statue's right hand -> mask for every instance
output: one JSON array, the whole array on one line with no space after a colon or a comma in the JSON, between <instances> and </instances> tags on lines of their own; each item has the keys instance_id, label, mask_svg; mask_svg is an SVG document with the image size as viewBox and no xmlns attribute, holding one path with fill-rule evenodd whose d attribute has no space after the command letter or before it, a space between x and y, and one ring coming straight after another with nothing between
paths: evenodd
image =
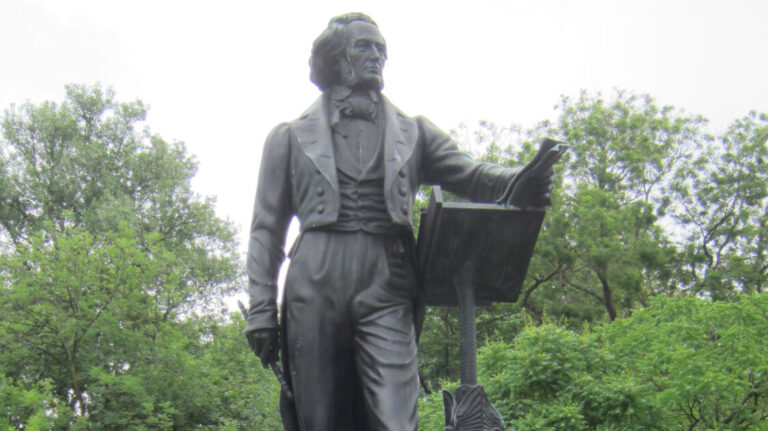
<instances>
[{"instance_id":1,"label":"statue's right hand","mask_svg":"<svg viewBox=\"0 0 768 431\"><path fill-rule=\"evenodd\" d=\"M256 329L246 333L246 337L251 348L260 359L265 369L272 362L276 362L278 358L279 346L279 333L277 329Z\"/></svg>"}]
</instances>

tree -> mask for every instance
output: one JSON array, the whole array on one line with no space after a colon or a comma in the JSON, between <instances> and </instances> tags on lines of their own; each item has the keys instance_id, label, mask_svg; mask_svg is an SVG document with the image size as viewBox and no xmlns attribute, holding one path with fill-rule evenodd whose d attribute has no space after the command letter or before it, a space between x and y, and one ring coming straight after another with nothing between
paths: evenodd
<instances>
[{"instance_id":1,"label":"tree","mask_svg":"<svg viewBox=\"0 0 768 431\"><path fill-rule=\"evenodd\" d=\"M558 108L560 117L555 128L544 124L532 133L533 138L546 131L569 143L571 150L564 161L562 186L555 189L553 204L542 231L531 268L530 284L524 289L524 303L535 315L545 310L583 320L592 320L598 316L588 303L600 306L611 321L637 304L645 304L650 296L675 290L673 278L676 251L661 221L666 215L671 200L668 191L674 169L684 160L690 146L707 139L702 130L703 118L683 115L670 106L658 107L650 97L617 92L612 100L606 101L599 95L593 96L583 93L574 101L564 97Z\"/></svg>"},{"instance_id":2,"label":"tree","mask_svg":"<svg viewBox=\"0 0 768 431\"><path fill-rule=\"evenodd\" d=\"M66 90L67 97L64 103L45 102L39 106L28 105L7 111L2 124L4 141L0 169L5 171L3 192L0 196L0 207L4 208L0 222L4 233L13 244L25 242L30 234L44 228L46 222L59 232L68 227L81 226L93 233L115 232L121 222L133 229L146 249L145 238L154 237L168 253L167 270L158 276L157 283L165 287L155 295L158 311L166 318L210 303L209 299L219 293L222 286L221 279L232 279L236 274L238 258L233 226L215 217L212 199L201 199L191 190L190 181L196 170L195 160L187 154L183 143L168 144L161 137L135 129L146 117L147 109L140 101L120 103L115 100L113 90L71 84Z\"/></svg>"},{"instance_id":3,"label":"tree","mask_svg":"<svg viewBox=\"0 0 768 431\"><path fill-rule=\"evenodd\" d=\"M13 378L37 381L50 378L59 398L83 415L87 412L85 396L89 380L88 371L97 364L104 364L115 373L141 359L135 356L145 350L141 344L143 332L152 329L149 298L141 289L156 273L155 266L137 246L128 230L97 241L88 233L67 231L62 233L40 233L29 237L29 245L19 245L13 254L1 259L5 284L1 309L5 318L0 325L0 342L3 352L0 356L0 369Z\"/></svg>"},{"instance_id":4,"label":"tree","mask_svg":"<svg viewBox=\"0 0 768 431\"><path fill-rule=\"evenodd\" d=\"M682 269L684 286L693 293L707 295L714 299L726 299L738 293L762 293L768 286L768 198L768 115L752 113L734 122L720 138L719 144L698 147L699 156L686 161L677 171L674 184L676 219L684 230L684 263Z\"/></svg>"},{"instance_id":5,"label":"tree","mask_svg":"<svg viewBox=\"0 0 768 431\"><path fill-rule=\"evenodd\" d=\"M81 424L82 429L95 430L150 429L282 430L278 409L279 384L270 371L262 368L259 359L243 344L244 319L238 314L224 320L212 316L190 319L163 331L159 336L160 345L154 344L150 355L121 373L113 373L103 367L97 367L92 370L95 380L89 389L89 395L93 398L87 423Z\"/></svg>"},{"instance_id":6,"label":"tree","mask_svg":"<svg viewBox=\"0 0 768 431\"><path fill-rule=\"evenodd\" d=\"M200 354L208 332L195 322L214 311L219 299L242 286L240 261L233 226L215 216L212 199L202 199L191 190L190 183L196 165L181 143L168 143L147 129L136 131L146 116L146 107L140 102L117 103L111 90L68 85L64 103L45 102L7 111L2 123L4 140L0 141L0 186L0 238L4 245L0 259L0 315L0 370L24 388L46 378L61 410L57 427L81 429L190 429L223 421L205 399L210 378ZM192 376L192 380L180 380L175 372Z\"/></svg>"}]
</instances>

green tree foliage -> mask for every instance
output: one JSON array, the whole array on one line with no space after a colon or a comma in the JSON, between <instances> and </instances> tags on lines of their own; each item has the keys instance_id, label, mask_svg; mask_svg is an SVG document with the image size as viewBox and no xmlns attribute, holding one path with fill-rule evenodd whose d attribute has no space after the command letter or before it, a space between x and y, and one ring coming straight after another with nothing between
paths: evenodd
<instances>
[{"instance_id":1,"label":"green tree foliage","mask_svg":"<svg viewBox=\"0 0 768 431\"><path fill-rule=\"evenodd\" d=\"M698 157L692 157L677 171L674 183L676 218L685 232L682 268L684 286L694 292L708 295L715 299L725 299L739 292L762 293L768 286L768 178L768 115L752 112L743 118L735 121L720 138L717 145L698 147Z\"/></svg>"},{"instance_id":2,"label":"green tree foliage","mask_svg":"<svg viewBox=\"0 0 768 431\"><path fill-rule=\"evenodd\" d=\"M714 430L768 430L768 367L764 359L768 353L768 342L764 335L768 330L768 297L740 295L732 302L713 302L697 298L653 298L645 309L635 311L632 316L579 333L554 324L532 325L524 329L513 343L488 343L479 353L479 377L494 406L502 413L507 427L519 430ZM423 401L421 406L425 419L420 429L433 431L442 430L439 411L443 401L436 395Z\"/></svg>"},{"instance_id":3,"label":"green tree foliage","mask_svg":"<svg viewBox=\"0 0 768 431\"><path fill-rule=\"evenodd\" d=\"M282 429L278 414L279 385L269 371L262 368L258 359L244 346L242 332L245 323L239 314L226 321L214 318L189 319L162 332L148 357L121 373L113 373L99 366L90 370L96 381L89 387L89 396L94 400L90 406L89 419L77 424L81 430L165 429L258 430L277 431Z\"/></svg>"},{"instance_id":4,"label":"green tree foliage","mask_svg":"<svg viewBox=\"0 0 768 431\"><path fill-rule=\"evenodd\" d=\"M242 332L246 324L239 312L230 316L229 321L223 323L212 319L207 322L206 330L210 335L211 341L204 344L201 357L202 368L208 371L207 387L201 388L209 394L205 399L216 405L217 415L220 419L216 428L226 431L249 430L282 431L283 427L278 414L278 402L280 387L272 371L263 368L260 361L245 345Z\"/></svg>"},{"instance_id":5,"label":"green tree foliage","mask_svg":"<svg viewBox=\"0 0 768 431\"><path fill-rule=\"evenodd\" d=\"M78 406L82 415L86 413L85 393L89 381L88 370L96 364L107 364L115 372L139 359L133 356L142 350L137 343L154 335L157 329L151 322L149 297L141 289L156 274L155 266L137 246L129 232L101 239L97 244L91 234L68 231L58 235L55 231L31 235L28 245L19 245L13 254L2 259L6 284L0 309L5 317L0 324L0 341L3 347L0 357L0 366L6 374L16 378L51 379L57 395L73 407Z\"/></svg>"},{"instance_id":6,"label":"green tree foliage","mask_svg":"<svg viewBox=\"0 0 768 431\"><path fill-rule=\"evenodd\" d=\"M696 298L658 298L646 309L636 311L631 317L599 328L594 336L614 358L642 384L652 385L653 395L650 399L663 414L665 429L708 430L713 429L747 430L768 429L768 366L765 361L768 354L768 341L765 336L768 331L768 297L739 295L731 302L712 302Z\"/></svg>"},{"instance_id":7,"label":"green tree foliage","mask_svg":"<svg viewBox=\"0 0 768 431\"><path fill-rule=\"evenodd\" d=\"M158 293L162 284L162 294L155 295L158 308L169 317L210 303L209 299L221 292L225 280L235 278L238 258L233 227L215 216L212 199L201 199L191 190L190 181L196 170L196 165L181 142L170 144L147 130L136 130L146 116L147 108L139 101L123 103L117 102L112 91L94 87L69 85L64 103L45 102L38 106L29 104L7 111L2 123L3 138L0 166L4 173L0 195L0 224L6 237L14 244L25 242L37 231L55 229L61 232L70 227L83 227L91 233L116 232L120 224L126 224L135 231L141 247L148 248L147 241L154 240L155 252L166 254L165 268L156 281Z\"/></svg>"},{"instance_id":8,"label":"green tree foliage","mask_svg":"<svg viewBox=\"0 0 768 431\"><path fill-rule=\"evenodd\" d=\"M147 110L141 102L117 103L112 92L99 87L68 86L64 103L29 104L7 111L2 123L3 139L0 143L0 236L3 246L0 256L0 363L3 388L16 400L19 394L30 394L5 415L13 428L35 429L42 402L44 417L53 421L55 429L103 430L144 429L276 429L277 409L265 410L252 417L244 413L260 408L243 404L253 401L274 408L278 391L270 376L251 359L240 334L242 323L224 322L211 313L223 297L241 287L241 267L233 226L215 216L212 199L201 199L189 187L197 166L180 143L170 143L140 127Z\"/></svg>"},{"instance_id":9,"label":"green tree foliage","mask_svg":"<svg viewBox=\"0 0 768 431\"><path fill-rule=\"evenodd\" d=\"M28 385L21 384L0 374L0 431L15 431L21 429L25 429L29 431L45 431L50 429L55 425L50 413L57 412L54 404L49 385L45 382Z\"/></svg>"},{"instance_id":10,"label":"green tree foliage","mask_svg":"<svg viewBox=\"0 0 768 431\"><path fill-rule=\"evenodd\" d=\"M548 132L569 143L571 150L561 168L563 179L554 192L555 198L540 239L525 294L531 300L528 308L535 312L541 309L582 320L593 320L599 316L588 304L599 305L610 320L638 305L645 304L649 296L676 290L673 277L676 252L660 221L666 214L671 201L667 190L674 171L694 144L707 140L702 128L704 120L698 117L688 117L668 106L659 108L649 96L639 96L617 92L612 101L582 93L576 101L564 97L558 108L560 115L556 127L549 127Z\"/></svg>"},{"instance_id":11,"label":"green tree foliage","mask_svg":"<svg viewBox=\"0 0 768 431\"><path fill-rule=\"evenodd\" d=\"M518 336L512 350L504 343L488 344L480 357L481 375L492 402L517 430L593 430L597 429L626 430L645 430L660 429L653 406L646 400L648 389L637 382L614 362L612 357L596 347L588 334L577 334L553 325L527 328Z\"/></svg>"}]
</instances>

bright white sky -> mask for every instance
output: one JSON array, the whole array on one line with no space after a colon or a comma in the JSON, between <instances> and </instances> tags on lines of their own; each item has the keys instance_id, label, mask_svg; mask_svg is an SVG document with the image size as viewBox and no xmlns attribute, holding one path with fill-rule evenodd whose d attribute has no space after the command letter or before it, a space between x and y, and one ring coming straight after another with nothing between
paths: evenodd
<instances>
[{"instance_id":1,"label":"bright white sky","mask_svg":"<svg viewBox=\"0 0 768 431\"><path fill-rule=\"evenodd\" d=\"M119 100L141 99L152 107L146 124L166 139L184 141L201 164L193 185L200 194L218 197L217 213L239 225L244 249L263 140L275 124L296 118L319 94L308 79L310 46L333 15L360 10L374 17L388 44L389 61L385 70L385 94L407 114L425 114L445 130L482 119L528 127L553 116L553 107L563 95L577 96L581 88L609 95L614 87L653 95L660 104L670 104L710 119L716 131L751 110L768 112L768 1L757 0L503 1L277 1L43 0L0 0L0 109L27 101L63 100L65 83L100 83L114 87Z\"/></svg>"}]
</instances>

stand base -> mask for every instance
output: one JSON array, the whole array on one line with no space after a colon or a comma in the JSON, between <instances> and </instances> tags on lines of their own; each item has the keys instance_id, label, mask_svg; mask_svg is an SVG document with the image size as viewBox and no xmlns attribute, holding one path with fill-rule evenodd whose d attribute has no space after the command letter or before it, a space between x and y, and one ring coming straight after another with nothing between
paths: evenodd
<instances>
[{"instance_id":1,"label":"stand base","mask_svg":"<svg viewBox=\"0 0 768 431\"><path fill-rule=\"evenodd\" d=\"M491 404L486 395L482 386L478 385L469 385L463 384L457 388L455 396L443 390L444 407L446 422L446 431L504 431L503 419L500 414Z\"/></svg>"}]
</instances>

